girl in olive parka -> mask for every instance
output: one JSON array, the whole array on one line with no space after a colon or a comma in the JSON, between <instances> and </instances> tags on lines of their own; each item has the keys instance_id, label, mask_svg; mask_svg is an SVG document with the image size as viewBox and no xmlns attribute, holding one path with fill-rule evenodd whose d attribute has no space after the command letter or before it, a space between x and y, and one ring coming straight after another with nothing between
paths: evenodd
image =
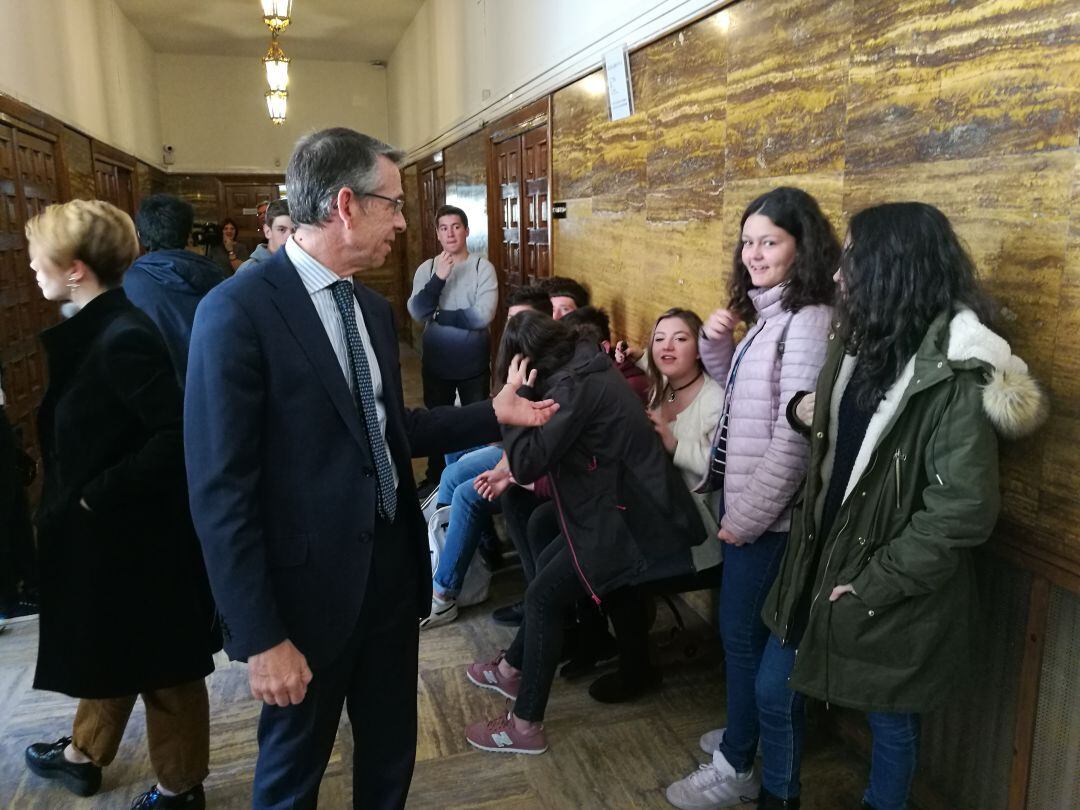
<instances>
[{"instance_id":1,"label":"girl in olive parka","mask_svg":"<svg viewBox=\"0 0 1080 810\"><path fill-rule=\"evenodd\" d=\"M798 807L803 694L867 712L873 738L871 772L863 806L883 810L905 807L916 763L920 714L943 700L970 657L977 616L972 549L990 537L999 509L997 435L1010 438L1032 432L1042 419L1043 399L1024 362L982 320L990 311L975 278L974 267L943 214L925 203L899 203L870 208L853 217L837 280L840 286L839 316L815 393L788 408L793 425L810 422L811 457L806 484L795 504L789 546L762 614L772 633L757 686L763 725L789 732L785 744L770 746L763 735L763 807Z\"/></svg>"}]
</instances>

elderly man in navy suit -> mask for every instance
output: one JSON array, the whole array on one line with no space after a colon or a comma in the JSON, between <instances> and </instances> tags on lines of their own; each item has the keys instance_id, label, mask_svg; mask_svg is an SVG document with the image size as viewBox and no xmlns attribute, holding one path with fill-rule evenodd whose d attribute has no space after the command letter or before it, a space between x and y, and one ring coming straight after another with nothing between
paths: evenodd
<instances>
[{"instance_id":1,"label":"elderly man in navy suit","mask_svg":"<svg viewBox=\"0 0 1080 810\"><path fill-rule=\"evenodd\" d=\"M185 401L185 440L192 512L200 537L230 656L248 662L252 694L263 701L253 801L256 808L314 808L344 704L354 735L354 807L403 807L415 762L418 621L430 608L430 570L426 537L409 458L463 448L500 438L491 401L458 408L407 411L403 401L397 339L389 302L354 279L357 274L382 264L405 225L398 151L368 136L341 127L308 135L297 144L287 170L288 197L297 232L269 261L216 287L198 307L192 338ZM516 421L542 425L556 406L513 397Z\"/></svg>"}]
</instances>

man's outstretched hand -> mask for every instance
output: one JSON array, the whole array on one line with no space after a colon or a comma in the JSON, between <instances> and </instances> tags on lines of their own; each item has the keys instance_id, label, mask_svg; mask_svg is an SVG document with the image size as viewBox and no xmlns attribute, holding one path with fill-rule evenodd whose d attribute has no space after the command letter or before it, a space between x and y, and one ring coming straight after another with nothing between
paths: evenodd
<instances>
[{"instance_id":1,"label":"man's outstretched hand","mask_svg":"<svg viewBox=\"0 0 1080 810\"><path fill-rule=\"evenodd\" d=\"M506 383L493 400L493 406L498 423L522 427L538 427L548 422L559 408L558 403L550 399L534 402L518 396L516 391L523 385L532 387L536 382L537 370L528 370L528 359L518 353L511 361Z\"/></svg>"}]
</instances>

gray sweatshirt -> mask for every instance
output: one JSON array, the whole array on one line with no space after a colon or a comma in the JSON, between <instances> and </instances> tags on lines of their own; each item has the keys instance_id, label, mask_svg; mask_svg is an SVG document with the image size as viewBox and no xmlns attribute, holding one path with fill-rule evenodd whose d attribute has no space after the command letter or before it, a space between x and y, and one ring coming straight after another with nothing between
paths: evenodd
<instances>
[{"instance_id":1,"label":"gray sweatshirt","mask_svg":"<svg viewBox=\"0 0 1080 810\"><path fill-rule=\"evenodd\" d=\"M492 262L471 252L463 262L456 264L445 281L434 273L435 259L426 260L415 271L412 294L407 305L411 318L425 324L422 346L422 360L425 370L437 377L450 380L461 380L481 375L489 370L490 341L488 327L494 317L498 302L498 281Z\"/></svg>"}]
</instances>

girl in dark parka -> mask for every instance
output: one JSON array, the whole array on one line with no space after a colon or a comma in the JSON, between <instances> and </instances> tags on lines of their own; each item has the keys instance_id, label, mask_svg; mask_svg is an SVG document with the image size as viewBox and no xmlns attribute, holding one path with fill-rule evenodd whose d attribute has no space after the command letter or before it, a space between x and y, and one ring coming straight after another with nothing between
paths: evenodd
<instances>
[{"instance_id":1,"label":"girl in dark parka","mask_svg":"<svg viewBox=\"0 0 1080 810\"><path fill-rule=\"evenodd\" d=\"M942 212L923 203L898 203L869 208L853 217L837 280L840 287L839 319L815 393L791 404L790 419L810 432L811 459L806 483L796 503L789 546L762 615L772 633L757 682L762 725L763 785L759 807L798 807L803 694L866 712L873 735L872 764L863 806L881 810L905 808L917 758L919 715L943 701L969 661L977 619L972 549L990 537L999 509L997 435L1013 438L1033 431L1041 421L1044 399L1024 364L986 324L990 309L976 282L974 266Z\"/></svg>"}]
</instances>

